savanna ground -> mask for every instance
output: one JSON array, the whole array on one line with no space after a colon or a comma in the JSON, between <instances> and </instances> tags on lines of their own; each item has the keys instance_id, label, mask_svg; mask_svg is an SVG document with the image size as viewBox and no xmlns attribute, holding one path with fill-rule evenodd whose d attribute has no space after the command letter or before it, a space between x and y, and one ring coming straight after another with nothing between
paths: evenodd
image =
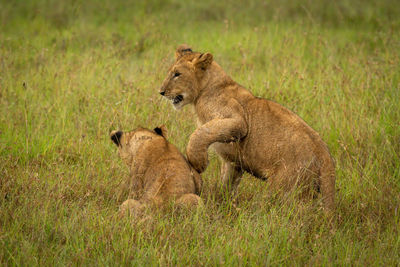
<instances>
[{"instance_id":1,"label":"savanna ground","mask_svg":"<svg viewBox=\"0 0 400 267\"><path fill-rule=\"evenodd\" d=\"M220 1L66 1L0 1L0 265L189 265L398 265L400 261L400 57L400 4L396 1ZM220 165L215 155L211 153L209 167L203 175L205 208L191 213L176 211L173 206L154 214L152 220L143 222L117 217L118 207L129 195L124 184L129 175L108 136L112 129L130 130L140 125L150 128L165 123L169 130L169 140L184 151L189 136L195 128L193 112L189 106L177 113L157 92L173 58L174 50L180 43L189 43L195 50L212 52L215 58L235 80L248 88L256 95L276 101L296 112L318 131L327 143L337 164L337 209L334 218L325 217L317 201L306 203L272 196L265 183L246 175L240 186L236 205L224 198L218 187Z\"/></svg>"}]
</instances>

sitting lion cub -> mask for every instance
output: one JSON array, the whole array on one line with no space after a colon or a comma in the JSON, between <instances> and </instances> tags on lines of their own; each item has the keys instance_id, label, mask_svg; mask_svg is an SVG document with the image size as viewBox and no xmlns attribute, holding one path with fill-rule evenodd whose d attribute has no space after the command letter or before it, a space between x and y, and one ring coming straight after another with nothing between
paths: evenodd
<instances>
[{"instance_id":1,"label":"sitting lion cub","mask_svg":"<svg viewBox=\"0 0 400 267\"><path fill-rule=\"evenodd\" d=\"M187 148L187 157L192 166L200 173L204 171L208 163L207 149L211 144L223 161L221 176L226 186L231 190L235 190L244 171L264 180L268 180L272 187L280 191L287 191L294 188L301 188L302 192L314 196L313 192L321 192L326 209L334 209L335 181L335 166L327 147L316 131L309 126L298 116L286 108L274 102L256 97L242 86L233 81L215 61L210 53L193 52L191 48L182 44L175 53L176 59L161 87L160 94L170 100L175 108L179 109L188 104L193 104L196 112L199 126L191 136Z\"/></svg>"},{"instance_id":2,"label":"sitting lion cub","mask_svg":"<svg viewBox=\"0 0 400 267\"><path fill-rule=\"evenodd\" d=\"M162 126L152 130L141 128L128 132L114 131L111 134L111 139L119 147L119 154L122 160L130 167L132 188L136 199L128 199L121 205L120 210L122 214L129 212L135 215L140 215L147 204L159 206L171 199L176 201L177 204L189 207L197 204L202 201L198 195L200 193L202 182L200 175L189 165L185 158L176 147L166 140L166 128Z\"/></svg>"}]
</instances>

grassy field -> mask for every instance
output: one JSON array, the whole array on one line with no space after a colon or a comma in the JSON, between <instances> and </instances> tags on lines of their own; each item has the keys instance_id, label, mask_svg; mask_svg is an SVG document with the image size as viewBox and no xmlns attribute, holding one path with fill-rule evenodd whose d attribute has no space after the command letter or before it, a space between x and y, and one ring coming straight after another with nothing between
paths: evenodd
<instances>
[{"instance_id":1,"label":"grassy field","mask_svg":"<svg viewBox=\"0 0 400 267\"><path fill-rule=\"evenodd\" d=\"M400 262L400 4L395 0L371 1L299 1L184 1L94 1L21 0L0 2L0 265L191 265L311 265L398 266ZM172 206L155 214L152 220L144 222L117 217L118 207L130 194L124 185L129 175L108 135L112 129L130 130L140 125L151 128L165 123L169 131L169 140L183 151L195 126L194 113L188 106L178 113L157 93L169 65L173 62L174 49L181 43L189 43L195 50L210 52L232 77L255 94L278 102L296 112L321 134L336 161L337 177L337 209L334 218L327 218L316 202L300 203L295 199L283 199L270 196L266 183L247 175L240 186L237 205L223 198L217 188L220 164L215 154L210 153L210 165L203 175L205 208L192 213L178 212Z\"/></svg>"}]
</instances>

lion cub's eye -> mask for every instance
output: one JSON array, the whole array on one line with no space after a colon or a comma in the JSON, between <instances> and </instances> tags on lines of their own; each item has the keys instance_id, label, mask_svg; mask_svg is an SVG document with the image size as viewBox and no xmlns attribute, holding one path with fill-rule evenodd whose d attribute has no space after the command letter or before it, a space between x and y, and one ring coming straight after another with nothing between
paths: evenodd
<instances>
[{"instance_id":1,"label":"lion cub's eye","mask_svg":"<svg viewBox=\"0 0 400 267\"><path fill-rule=\"evenodd\" d=\"M178 72L175 72L173 77L175 78L176 77L180 76L182 74Z\"/></svg>"}]
</instances>

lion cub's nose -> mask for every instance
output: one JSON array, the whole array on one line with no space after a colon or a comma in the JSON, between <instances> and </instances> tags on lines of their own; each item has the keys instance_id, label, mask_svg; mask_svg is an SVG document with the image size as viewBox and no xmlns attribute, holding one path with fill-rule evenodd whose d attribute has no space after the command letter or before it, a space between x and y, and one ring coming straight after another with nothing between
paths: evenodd
<instances>
[{"instance_id":1,"label":"lion cub's nose","mask_svg":"<svg viewBox=\"0 0 400 267\"><path fill-rule=\"evenodd\" d=\"M165 91L161 91L160 93L163 97L165 95Z\"/></svg>"}]
</instances>

